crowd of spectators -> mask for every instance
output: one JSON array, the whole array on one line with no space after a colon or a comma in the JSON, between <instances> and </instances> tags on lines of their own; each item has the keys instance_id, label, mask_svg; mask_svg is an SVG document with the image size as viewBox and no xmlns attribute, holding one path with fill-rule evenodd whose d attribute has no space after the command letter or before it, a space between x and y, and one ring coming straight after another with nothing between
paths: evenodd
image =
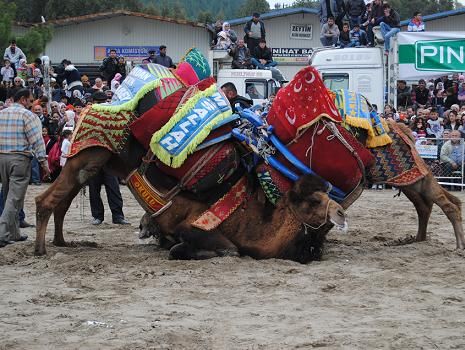
<instances>
[{"instance_id":1,"label":"crowd of spectators","mask_svg":"<svg viewBox=\"0 0 465 350\"><path fill-rule=\"evenodd\" d=\"M206 26L212 35L211 42L211 48L215 50L223 50L228 51L229 55L233 58L232 65L232 69L269 69L279 64L273 60L271 48L267 47L266 36L266 31L264 23L260 19L260 14L255 12L244 27L244 34L243 38L239 38L236 32L232 30L229 23L218 21L213 24Z\"/></svg>"},{"instance_id":2,"label":"crowd of spectators","mask_svg":"<svg viewBox=\"0 0 465 350\"><path fill-rule=\"evenodd\" d=\"M384 43L385 54L388 54L390 47L390 38L396 35L400 30L400 17L397 11L392 8L390 4L381 0L349 0L345 2L342 0L320 0L319 9L319 14L321 27L320 40L323 46L345 47L368 46L373 48L376 44L374 28L378 26ZM425 30L425 26L420 12L416 11L408 24L408 31L416 32Z\"/></svg>"}]
</instances>

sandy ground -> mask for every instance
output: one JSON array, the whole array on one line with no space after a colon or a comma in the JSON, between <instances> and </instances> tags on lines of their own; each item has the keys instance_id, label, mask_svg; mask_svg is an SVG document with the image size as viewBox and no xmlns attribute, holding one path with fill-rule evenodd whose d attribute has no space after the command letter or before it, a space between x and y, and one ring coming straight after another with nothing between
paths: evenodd
<instances>
[{"instance_id":1,"label":"sandy ground","mask_svg":"<svg viewBox=\"0 0 465 350\"><path fill-rule=\"evenodd\" d=\"M137 235L139 219L143 213L126 188L122 188L125 204L125 212L132 226L120 227L106 223L97 228L89 224L90 214L88 198L76 197L65 222L66 240L75 242L74 247L58 248L51 244L53 226L49 224L47 248L48 256L39 258L32 255L35 229L24 230L31 240L0 249L0 349L284 349L465 349L465 298L464 253L456 251L451 225L437 207L433 213L427 242L395 246L395 240L416 233L416 215L412 206L404 196L393 198L394 191L366 191L348 212L350 221L349 235L342 235L336 231L330 233L324 260L306 265L280 260L256 261L250 258L219 258L203 261L169 261L167 252L159 249L150 241L139 241ZM28 219L34 223L34 196L45 189L41 187L29 187L26 206ZM465 194L457 193L464 201Z\"/></svg>"}]
</instances>

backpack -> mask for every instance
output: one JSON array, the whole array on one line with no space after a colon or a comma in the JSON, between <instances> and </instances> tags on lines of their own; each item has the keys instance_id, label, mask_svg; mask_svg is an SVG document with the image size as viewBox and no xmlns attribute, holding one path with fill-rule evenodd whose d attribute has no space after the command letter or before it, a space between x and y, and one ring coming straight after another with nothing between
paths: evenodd
<instances>
[{"instance_id":1,"label":"backpack","mask_svg":"<svg viewBox=\"0 0 465 350\"><path fill-rule=\"evenodd\" d=\"M62 142L61 138L58 138L56 142L53 145L48 154L48 162L49 168L52 173L59 169L60 167L61 148Z\"/></svg>"}]
</instances>

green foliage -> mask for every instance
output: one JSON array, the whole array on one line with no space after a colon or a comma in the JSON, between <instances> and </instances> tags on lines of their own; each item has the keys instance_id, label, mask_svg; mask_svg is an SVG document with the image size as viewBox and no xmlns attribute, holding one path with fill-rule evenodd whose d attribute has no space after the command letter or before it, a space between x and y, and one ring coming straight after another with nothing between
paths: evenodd
<instances>
[{"instance_id":1,"label":"green foliage","mask_svg":"<svg viewBox=\"0 0 465 350\"><path fill-rule=\"evenodd\" d=\"M38 27L33 27L27 31L25 35L21 37L17 38L17 45L21 48L28 58L29 61L32 61L42 53L44 52L46 45L52 38L52 30L50 26L40 26Z\"/></svg>"},{"instance_id":2,"label":"green foliage","mask_svg":"<svg viewBox=\"0 0 465 350\"><path fill-rule=\"evenodd\" d=\"M270 7L268 2L265 0L248 0L240 7L237 13L237 17L244 17L251 16L253 12L265 13L270 11Z\"/></svg>"},{"instance_id":3,"label":"green foliage","mask_svg":"<svg viewBox=\"0 0 465 350\"><path fill-rule=\"evenodd\" d=\"M3 49L9 45L9 41L11 37L11 28L14 18L15 20L16 5L12 3L7 3L4 1L0 0L0 10L1 8L0 17L0 49Z\"/></svg>"},{"instance_id":4,"label":"green foliage","mask_svg":"<svg viewBox=\"0 0 465 350\"><path fill-rule=\"evenodd\" d=\"M445 11L454 10L454 0L411 0L407 1L403 0L390 0L389 2L394 9L399 13L401 20L408 19L412 17L414 12L419 10L424 15L432 14Z\"/></svg>"},{"instance_id":5,"label":"green foliage","mask_svg":"<svg viewBox=\"0 0 465 350\"><path fill-rule=\"evenodd\" d=\"M319 6L319 1L317 0L298 0L293 2L292 7L301 7L314 8L318 8Z\"/></svg>"},{"instance_id":6,"label":"green foliage","mask_svg":"<svg viewBox=\"0 0 465 350\"><path fill-rule=\"evenodd\" d=\"M197 16L197 21L200 23L212 23L215 21L213 15L208 11L201 11Z\"/></svg>"}]
</instances>

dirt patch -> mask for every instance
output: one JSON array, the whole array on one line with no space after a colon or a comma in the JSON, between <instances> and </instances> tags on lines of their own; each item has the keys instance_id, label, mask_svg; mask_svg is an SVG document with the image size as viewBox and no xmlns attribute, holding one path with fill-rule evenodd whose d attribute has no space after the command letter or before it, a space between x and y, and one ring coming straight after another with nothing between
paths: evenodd
<instances>
[{"instance_id":1,"label":"dirt patch","mask_svg":"<svg viewBox=\"0 0 465 350\"><path fill-rule=\"evenodd\" d=\"M143 212L126 188L122 188L125 214L132 225L120 227L107 222L97 227L91 225L88 198L76 197L65 220L65 239L73 244L69 247L55 247L51 244L53 224L49 224L47 240L48 256L38 258L33 255L34 228L23 230L30 236L30 240L0 249L0 349L309 349L316 348L339 349L465 349L465 302L464 253L455 251L455 239L450 223L438 208L433 210L427 242L399 245L407 236L416 234L416 215L413 207L405 197L393 198L394 191L366 191L349 211L349 235L342 235L336 231L330 233L323 261L305 265L283 260L256 261L250 258L219 258L203 261L169 261L167 252L159 249L150 241L140 241L137 237L139 220ZM45 189L29 187L26 205L28 221L34 222L33 197ZM465 195L458 193L460 199L465 200Z\"/></svg>"}]
</instances>

